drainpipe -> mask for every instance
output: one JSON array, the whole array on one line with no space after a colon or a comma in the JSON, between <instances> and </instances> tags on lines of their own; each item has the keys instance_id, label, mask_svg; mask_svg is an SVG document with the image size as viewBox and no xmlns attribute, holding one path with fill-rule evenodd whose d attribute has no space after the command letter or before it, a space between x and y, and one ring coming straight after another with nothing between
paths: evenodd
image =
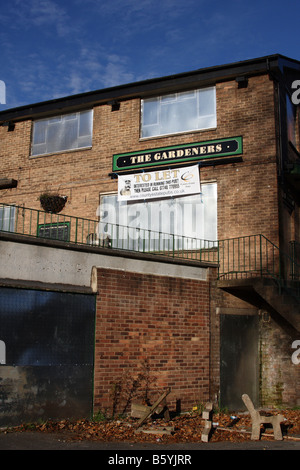
<instances>
[{"instance_id":1,"label":"drainpipe","mask_svg":"<svg viewBox=\"0 0 300 470\"><path fill-rule=\"evenodd\" d=\"M281 240L281 228L280 217L281 207L280 209L281 192L284 186L283 149L282 122L282 115L281 96L282 96L280 80L277 77L272 71L270 66L269 59L267 59L267 70L270 77L273 81L275 89L275 99L277 99L277 112L276 121L277 141L276 143L277 147L278 171L277 169L278 185L277 195L278 201L278 236L279 258L279 268L280 286L281 284L281 267L282 261L280 252Z\"/></svg>"}]
</instances>

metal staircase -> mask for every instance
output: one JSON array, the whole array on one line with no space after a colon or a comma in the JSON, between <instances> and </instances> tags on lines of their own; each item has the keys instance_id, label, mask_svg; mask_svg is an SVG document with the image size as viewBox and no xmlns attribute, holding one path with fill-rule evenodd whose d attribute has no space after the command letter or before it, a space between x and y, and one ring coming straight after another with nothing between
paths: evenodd
<instances>
[{"instance_id":1,"label":"metal staircase","mask_svg":"<svg viewBox=\"0 0 300 470\"><path fill-rule=\"evenodd\" d=\"M283 254L276 245L262 235L256 235L225 240L219 242L219 266L218 287L245 301L259 309L266 310L292 334L300 332L300 266L294 256Z\"/></svg>"}]
</instances>

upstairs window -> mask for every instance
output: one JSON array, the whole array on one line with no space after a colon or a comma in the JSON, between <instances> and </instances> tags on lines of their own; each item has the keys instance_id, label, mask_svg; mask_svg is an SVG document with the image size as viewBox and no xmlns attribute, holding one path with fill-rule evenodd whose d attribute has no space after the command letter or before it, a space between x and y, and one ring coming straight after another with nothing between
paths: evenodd
<instances>
[{"instance_id":1,"label":"upstairs window","mask_svg":"<svg viewBox=\"0 0 300 470\"><path fill-rule=\"evenodd\" d=\"M54 153L70 150L78 149L87 147L91 147L92 143L93 115L92 109L87 111L79 112L65 115L57 116L51 118L38 120L33 123L32 156Z\"/></svg>"},{"instance_id":2,"label":"upstairs window","mask_svg":"<svg viewBox=\"0 0 300 470\"><path fill-rule=\"evenodd\" d=\"M142 100L141 104L142 108L142 114L141 137L144 138L190 131L201 130L211 128L215 128L217 124L216 119L216 97L215 86L209 88L201 89L179 93L175 93L163 96Z\"/></svg>"}]
</instances>

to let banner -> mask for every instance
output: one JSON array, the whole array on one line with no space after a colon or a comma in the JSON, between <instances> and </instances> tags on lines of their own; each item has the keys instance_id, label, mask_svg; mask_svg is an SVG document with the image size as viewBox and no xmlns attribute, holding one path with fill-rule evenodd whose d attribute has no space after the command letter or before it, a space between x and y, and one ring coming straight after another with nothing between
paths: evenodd
<instances>
[{"instance_id":1,"label":"to let banner","mask_svg":"<svg viewBox=\"0 0 300 470\"><path fill-rule=\"evenodd\" d=\"M200 193L200 186L199 169L198 165L188 167L172 169L168 169L124 175L118 175L118 201L129 201L143 199L161 198Z\"/></svg>"}]
</instances>

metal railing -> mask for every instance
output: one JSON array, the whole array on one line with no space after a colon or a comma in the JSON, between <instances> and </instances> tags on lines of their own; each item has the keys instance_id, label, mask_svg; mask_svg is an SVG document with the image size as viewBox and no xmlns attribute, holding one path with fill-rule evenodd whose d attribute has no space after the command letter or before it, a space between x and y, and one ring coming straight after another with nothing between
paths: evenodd
<instances>
[{"instance_id":1,"label":"metal railing","mask_svg":"<svg viewBox=\"0 0 300 470\"><path fill-rule=\"evenodd\" d=\"M292 260L291 267L292 274L293 278L300 279L300 242L294 241L290 241L289 244L289 255Z\"/></svg>"},{"instance_id":2,"label":"metal railing","mask_svg":"<svg viewBox=\"0 0 300 470\"><path fill-rule=\"evenodd\" d=\"M290 250L289 254L284 253L273 243L261 234L259 234L223 240L219 241L218 247L219 263L218 279L238 279L258 277L265 277L275 279L280 293L283 288L290 292L290 294L300 300L300 265L295 252Z\"/></svg>"},{"instance_id":3,"label":"metal railing","mask_svg":"<svg viewBox=\"0 0 300 470\"><path fill-rule=\"evenodd\" d=\"M146 253L158 254L166 256L216 264L218 260L218 242L177 235L145 229L100 221L61 214L56 214L34 209L0 203L0 231L10 232L40 238L47 238L77 244L104 247Z\"/></svg>"},{"instance_id":4,"label":"metal railing","mask_svg":"<svg viewBox=\"0 0 300 470\"><path fill-rule=\"evenodd\" d=\"M275 279L282 285L288 281L300 281L300 265L296 255L300 253L300 244L296 242L291 242L289 255L282 253L277 246L261 234L245 236L216 241L206 240L122 225L61 214L55 214L25 207L0 203L0 231L10 232L40 238L47 238L75 244L95 246L145 253L158 254L169 257L210 263L218 265L218 278L271 277Z\"/></svg>"},{"instance_id":5,"label":"metal railing","mask_svg":"<svg viewBox=\"0 0 300 470\"><path fill-rule=\"evenodd\" d=\"M263 235L259 234L221 240L219 242L219 277L250 277L261 276L274 277L279 279L294 280L299 280L300 267L295 255L291 252L290 254L285 254L272 242Z\"/></svg>"},{"instance_id":6,"label":"metal railing","mask_svg":"<svg viewBox=\"0 0 300 470\"><path fill-rule=\"evenodd\" d=\"M262 235L254 235L232 238L219 241L219 277L247 277L276 275L280 275L281 266L279 260L279 250L275 245Z\"/></svg>"}]
</instances>

